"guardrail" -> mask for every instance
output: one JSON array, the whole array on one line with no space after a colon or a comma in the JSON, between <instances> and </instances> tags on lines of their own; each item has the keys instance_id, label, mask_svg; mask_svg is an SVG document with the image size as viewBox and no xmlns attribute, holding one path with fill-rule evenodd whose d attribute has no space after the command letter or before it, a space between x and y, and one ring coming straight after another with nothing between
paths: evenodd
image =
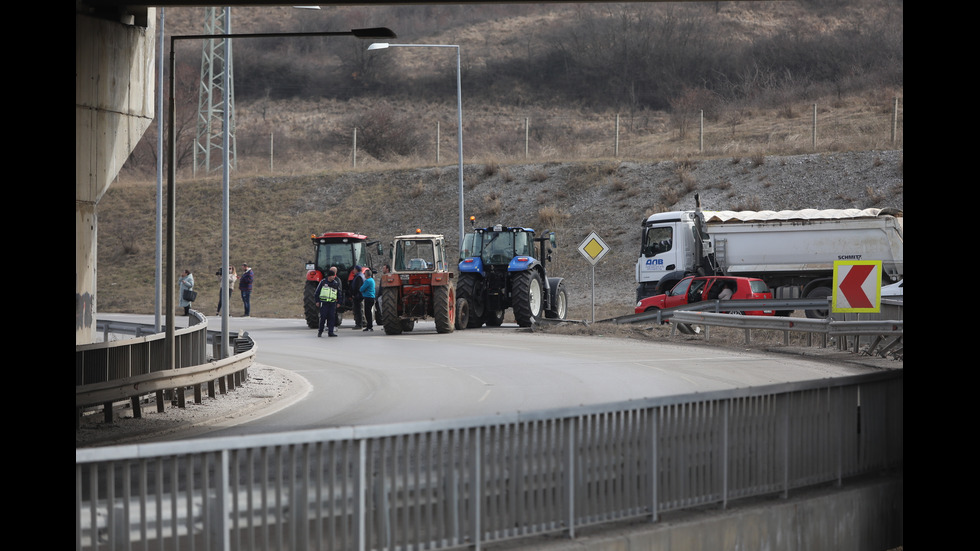
<instances>
[{"instance_id":1,"label":"guardrail","mask_svg":"<svg viewBox=\"0 0 980 551\"><path fill-rule=\"evenodd\" d=\"M185 406L185 388L193 389L195 403L202 401L202 385L206 385L210 397L241 385L247 376L247 369L252 365L256 350L254 343L246 333L230 336L235 355L221 360L208 359L207 344L212 343L215 358L219 356L220 332L207 330L207 320L201 313L191 311L190 327L175 329L175 369L169 369L165 364L165 333L155 333L151 325L109 321L97 321L97 329L105 334L114 333L135 335L129 339L76 346L76 430L83 409L90 406L101 406L104 410L105 421L111 424L113 404L129 400L135 417L141 417L140 397L154 393L158 411L163 411L166 393L172 392L178 408Z\"/></svg>"},{"instance_id":2,"label":"guardrail","mask_svg":"<svg viewBox=\"0 0 980 551\"><path fill-rule=\"evenodd\" d=\"M557 532L573 539L580 528L644 517L655 523L664 512L727 505L734 500L766 495L788 496L793 490L829 483L844 485L850 478L904 468L903 369L861 375L536 412L378 426L351 427L126 446L76 449L75 547L79 550L134 548L175 549L362 550L475 548L488 544Z\"/></svg>"},{"instance_id":3,"label":"guardrail","mask_svg":"<svg viewBox=\"0 0 980 551\"><path fill-rule=\"evenodd\" d=\"M678 331L691 333L690 326L697 325L704 327L706 340L710 340L710 326L743 329L746 343L751 343L751 330L774 330L783 332L785 345L790 345L790 333L807 333L807 346L813 346L813 334L820 335L822 346L827 347L833 337L839 349L859 352L863 337L869 338L866 354L883 356L902 352L904 346L902 300L882 299L881 314L843 314L844 321L836 320L832 317L824 319L796 318L780 316L750 316L738 315L744 311L767 310L784 311L814 309L830 309L829 299L772 299L768 300L710 300L673 308L622 316L600 321L619 324L648 322L663 323L672 320L671 333ZM882 315L892 319L861 319L866 318L880 318Z\"/></svg>"}]
</instances>

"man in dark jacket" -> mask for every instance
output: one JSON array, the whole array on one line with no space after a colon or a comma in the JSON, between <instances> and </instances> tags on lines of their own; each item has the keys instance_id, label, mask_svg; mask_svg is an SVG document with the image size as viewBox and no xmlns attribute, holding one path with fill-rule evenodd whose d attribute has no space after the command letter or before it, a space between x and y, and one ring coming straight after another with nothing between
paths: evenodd
<instances>
[{"instance_id":1,"label":"man in dark jacket","mask_svg":"<svg viewBox=\"0 0 980 551\"><path fill-rule=\"evenodd\" d=\"M252 291L254 280L254 276L253 272L247 263L242 263L243 273L239 279L239 288L241 292L244 308L244 317L250 317L250 296Z\"/></svg>"},{"instance_id":2,"label":"man in dark jacket","mask_svg":"<svg viewBox=\"0 0 980 551\"><path fill-rule=\"evenodd\" d=\"M364 282L363 271L361 265L355 265L349 276L349 285L352 302L354 325L353 330L361 329L363 326L363 296L360 291L360 289Z\"/></svg>"},{"instance_id":3,"label":"man in dark jacket","mask_svg":"<svg viewBox=\"0 0 980 551\"><path fill-rule=\"evenodd\" d=\"M341 295L341 284L337 274L336 268L330 268L327 278L323 279L318 286L315 293L316 303L320 310L319 325L317 336L321 338L326 323L329 337L336 337L335 328L337 305L338 300Z\"/></svg>"}]
</instances>

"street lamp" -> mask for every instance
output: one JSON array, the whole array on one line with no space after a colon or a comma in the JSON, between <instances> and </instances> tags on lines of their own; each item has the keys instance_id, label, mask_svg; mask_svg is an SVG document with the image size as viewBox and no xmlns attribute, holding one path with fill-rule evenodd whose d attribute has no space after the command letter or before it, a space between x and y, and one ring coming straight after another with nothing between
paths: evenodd
<instances>
[{"instance_id":1,"label":"street lamp","mask_svg":"<svg viewBox=\"0 0 980 551\"><path fill-rule=\"evenodd\" d=\"M458 119L458 129L457 133L458 141L458 198L459 220L459 246L461 251L464 238L464 206L463 173L462 130L460 63L460 50L458 45L426 44L405 44L373 43L368 47L368 51L375 50L385 49L393 47L422 47L445 48L456 48L456 56L457 111Z\"/></svg>"}]
</instances>

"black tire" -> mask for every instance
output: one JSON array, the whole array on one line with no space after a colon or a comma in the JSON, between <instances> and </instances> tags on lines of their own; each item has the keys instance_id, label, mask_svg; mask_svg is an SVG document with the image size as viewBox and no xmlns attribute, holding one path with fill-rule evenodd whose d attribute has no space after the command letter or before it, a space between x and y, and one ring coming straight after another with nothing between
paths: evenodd
<instances>
[{"instance_id":1,"label":"black tire","mask_svg":"<svg viewBox=\"0 0 980 551\"><path fill-rule=\"evenodd\" d=\"M488 327L497 327L501 326L504 320L505 315L505 311L501 309L502 310L487 311L485 314L485 322Z\"/></svg>"},{"instance_id":2,"label":"black tire","mask_svg":"<svg viewBox=\"0 0 980 551\"><path fill-rule=\"evenodd\" d=\"M554 308L545 312L546 317L550 319L558 319L562 320L566 319L567 313L567 293L563 282L560 282L555 290L553 290L554 296L552 303Z\"/></svg>"},{"instance_id":3,"label":"black tire","mask_svg":"<svg viewBox=\"0 0 980 551\"><path fill-rule=\"evenodd\" d=\"M809 291L807 294L807 299L824 298L832 296L832 290L828 287L822 286L818 286ZM814 309L805 311L805 317L813 319L826 319L830 313L828 309Z\"/></svg>"},{"instance_id":4,"label":"black tire","mask_svg":"<svg viewBox=\"0 0 980 551\"><path fill-rule=\"evenodd\" d=\"M480 279L479 275L467 273L460 274L456 288L456 301L465 300L468 305L469 313L464 325L468 328L477 328L483 326L484 305L478 290Z\"/></svg>"},{"instance_id":5,"label":"black tire","mask_svg":"<svg viewBox=\"0 0 980 551\"><path fill-rule=\"evenodd\" d=\"M316 330L319 326L319 309L316 305L316 298L315 294L319 282L307 281L304 290L304 314L308 327Z\"/></svg>"},{"instance_id":6,"label":"black tire","mask_svg":"<svg viewBox=\"0 0 980 551\"><path fill-rule=\"evenodd\" d=\"M397 309L399 294L399 289L396 287L387 287L382 289L382 312L381 321L386 334L391 335L398 335L402 333L402 328Z\"/></svg>"},{"instance_id":7,"label":"black tire","mask_svg":"<svg viewBox=\"0 0 980 551\"><path fill-rule=\"evenodd\" d=\"M512 295L513 309L516 322L521 327L528 327L534 324L541 318L543 301L542 284L539 274L532 269L515 276L513 284Z\"/></svg>"},{"instance_id":8,"label":"black tire","mask_svg":"<svg viewBox=\"0 0 980 551\"><path fill-rule=\"evenodd\" d=\"M455 303L455 288L451 285L433 287L433 315L435 322L437 333L450 333L454 331L455 327L456 304Z\"/></svg>"},{"instance_id":9,"label":"black tire","mask_svg":"<svg viewBox=\"0 0 980 551\"><path fill-rule=\"evenodd\" d=\"M455 330L462 330L466 328L469 321L469 304L468 300L457 296L456 305L456 309Z\"/></svg>"},{"instance_id":10,"label":"black tire","mask_svg":"<svg viewBox=\"0 0 980 551\"><path fill-rule=\"evenodd\" d=\"M400 319L400 326L403 332L413 332L415 324L415 320L411 319Z\"/></svg>"}]
</instances>

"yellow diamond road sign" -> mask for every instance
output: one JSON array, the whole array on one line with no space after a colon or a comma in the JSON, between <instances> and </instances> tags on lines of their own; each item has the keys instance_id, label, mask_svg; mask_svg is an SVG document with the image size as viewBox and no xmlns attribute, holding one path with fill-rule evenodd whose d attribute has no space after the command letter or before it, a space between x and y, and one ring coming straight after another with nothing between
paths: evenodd
<instances>
[{"instance_id":1,"label":"yellow diamond road sign","mask_svg":"<svg viewBox=\"0 0 980 551\"><path fill-rule=\"evenodd\" d=\"M579 251L593 266L610 250L607 246L595 232L592 232L582 243L579 247Z\"/></svg>"}]
</instances>

